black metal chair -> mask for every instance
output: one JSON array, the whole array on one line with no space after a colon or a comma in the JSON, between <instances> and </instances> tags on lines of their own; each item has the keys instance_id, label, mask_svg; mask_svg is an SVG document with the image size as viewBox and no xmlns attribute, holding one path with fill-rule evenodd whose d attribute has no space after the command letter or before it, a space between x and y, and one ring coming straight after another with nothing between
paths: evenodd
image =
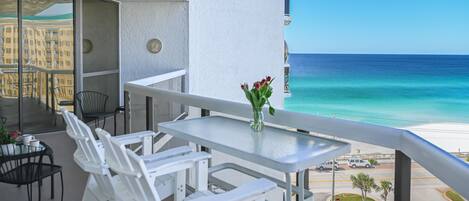
<instances>
[{"instance_id":1,"label":"black metal chair","mask_svg":"<svg viewBox=\"0 0 469 201\"><path fill-rule=\"evenodd\" d=\"M38 185L38 200L41 200L41 191L42 181L49 176L51 179L51 199L54 199L54 192L53 177L57 174L59 174L61 179L61 200L63 201L63 195L64 191L63 182L62 167L54 164L51 156L49 155L50 163L44 163L42 158L46 155L52 154L52 149L44 143L41 143L42 147L41 148L24 145L15 145L15 149L0 148L0 182L17 185L19 186L23 185L27 185L28 200L32 201L32 186L36 181Z\"/></svg>"},{"instance_id":2,"label":"black metal chair","mask_svg":"<svg viewBox=\"0 0 469 201\"><path fill-rule=\"evenodd\" d=\"M106 110L107 108L108 95L95 91L81 91L76 94L76 99L81 111L82 120L86 122L95 121L95 126L99 128L99 120L103 118L104 122L101 128L104 128L106 123L106 117L113 116L115 112L113 111L110 112Z\"/></svg>"}]
</instances>

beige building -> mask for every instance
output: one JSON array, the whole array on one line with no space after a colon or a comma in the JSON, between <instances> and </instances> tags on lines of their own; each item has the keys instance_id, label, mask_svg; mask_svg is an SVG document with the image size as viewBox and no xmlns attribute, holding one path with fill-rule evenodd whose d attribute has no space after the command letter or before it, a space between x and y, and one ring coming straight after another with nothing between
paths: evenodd
<instances>
[{"instance_id":1,"label":"beige building","mask_svg":"<svg viewBox=\"0 0 469 201\"><path fill-rule=\"evenodd\" d=\"M48 92L50 97L54 96L54 100L55 104L62 100L73 100L73 85L74 81L73 70L74 62L73 51L73 27L71 26L70 19L65 18L63 19L25 19L23 22L24 41L23 46L23 96L28 97L33 97L39 99L46 104L46 93ZM18 31L15 18L0 18L0 35L3 40L0 40L0 96L5 97L18 97L18 74L17 70L18 54ZM49 99L48 104L50 105L52 101ZM48 78L49 83L45 83Z\"/></svg>"}]
</instances>

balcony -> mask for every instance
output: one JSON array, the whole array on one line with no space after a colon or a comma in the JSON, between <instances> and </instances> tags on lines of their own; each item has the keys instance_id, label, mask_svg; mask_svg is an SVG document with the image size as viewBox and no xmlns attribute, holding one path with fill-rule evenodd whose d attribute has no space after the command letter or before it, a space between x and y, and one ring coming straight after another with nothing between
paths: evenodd
<instances>
[{"instance_id":1,"label":"balcony","mask_svg":"<svg viewBox=\"0 0 469 201\"><path fill-rule=\"evenodd\" d=\"M137 77L170 69L174 66L184 66L195 74L189 74L189 70L177 70L154 76L129 82L123 86L126 112L117 116L117 126L118 135L147 130L155 131L158 135L153 138L152 152L159 152L178 145L190 145L195 150L212 153L210 186L214 192L228 191L241 183L251 180L255 177L263 177L278 183L278 188L268 196L269 200L288 200L304 193L306 200L334 200L334 195L346 193L361 193L357 188L352 188L351 176L362 172L375 178L376 182L386 180L393 183L394 189L387 199L400 201L413 200L444 200L443 193L451 187L465 197L469 197L466 183L469 179L469 165L460 158L468 157L469 153L449 153L408 130L385 127L282 110L278 110L275 116L266 116L266 121L271 128L287 133L333 141L351 143L351 153L333 157L316 159L315 164L302 171L292 171L285 174L252 161L247 161L209 147L189 141L179 139L173 135L161 131L157 126L163 122L175 123L202 117L214 116L238 120L247 124L252 115L251 106L243 103L188 93L190 85L206 91L218 91L203 82L207 72L212 73L211 82L223 81L228 77L245 77L244 69L237 69L236 61L273 61L281 47L280 45L275 48L262 44L263 48L254 48L252 52L245 51L252 48L237 45L251 43L258 36L265 37L261 34L250 34L248 38L240 34L227 35L224 31L221 35L202 33L198 33L212 27L213 19L205 10L199 11L202 15L191 18L191 22L211 22L201 23L201 28L190 31L200 35L192 35L188 40L189 33L171 40L164 40L165 51L170 50L179 53L168 55L161 54L157 55L148 54L146 50L147 36L139 37L138 33L148 29L147 24L142 22L139 17L133 18L128 16L141 14L132 9L128 9L122 19L136 21L132 26L122 26L123 47L122 52L123 61L149 61L144 63L128 62L119 69L83 73L84 78L94 75L118 74L124 77L134 73ZM55 153L55 162L64 167L65 193L65 200L81 200L87 181L87 174L74 162L73 155L77 145L66 135L65 130L52 133L37 134L37 138L51 146ZM45 97L46 107L56 107L58 101L53 97L60 97L68 88L55 87L54 74L71 74L72 70L48 70L30 67L42 73L52 73L51 77L45 76L46 91L52 97L49 105L49 98ZM0 184L2 199L7 201L26 200L26 186L19 186ZM236 56L244 57L268 50L275 50L274 56L260 59L256 56L240 59L228 53L212 56L225 46L242 53ZM154 18L161 21L162 29L153 22L149 23L161 30L168 30L169 34L162 35L177 36L179 28L165 27L168 20L164 18ZM287 66L281 70L286 77L276 76L284 81L276 93L289 92L288 81L289 70ZM271 66L278 68L281 64L280 60L274 63L262 62L252 64L248 66L268 66L259 72L272 72ZM42 200L49 200L49 180L43 182ZM163 4L138 10L153 15L155 8L169 6L165 0ZM289 10L289 0L285 1L284 25L291 21ZM96 83L80 80L92 87L105 83L99 76ZM52 32L47 36L50 41L49 50L58 36ZM26 116L39 116L45 121L52 122L49 118L41 114L33 113ZM134 49L129 48L140 38L144 39L141 45ZM194 189L194 178L189 178L188 193ZM381 201L379 193L372 191L369 197ZM114 125L107 123L105 129L112 133ZM60 187L56 187L55 200L59 199ZM131 148L139 153L144 148L136 146ZM36 184L32 189L35 199L37 194ZM178 61L173 63L165 61L165 57ZM287 142L278 142L279 147L287 146ZM253 30L265 30L257 26L262 23L257 23ZM229 75L218 79L217 75L227 73ZM225 14L225 9L211 11ZM236 16L233 20L235 26L240 20ZM187 31L184 23L173 23L179 25ZM174 1L180 6L187 1ZM12 109L6 113L15 114L17 110ZM377 160L378 164L371 164L371 160ZM199 41L207 37L209 42ZM291 184L295 185L290 189L286 186ZM91 130L94 130L94 124L90 124ZM173 19L179 19L179 15L175 15ZM179 49L179 41L184 42ZM198 18L207 17L207 21ZM234 79L226 82L238 82ZM227 133L220 132L221 137ZM189 39L190 48L186 45ZM251 30L241 32L251 33ZM186 57L190 52L191 58Z\"/></svg>"}]
</instances>

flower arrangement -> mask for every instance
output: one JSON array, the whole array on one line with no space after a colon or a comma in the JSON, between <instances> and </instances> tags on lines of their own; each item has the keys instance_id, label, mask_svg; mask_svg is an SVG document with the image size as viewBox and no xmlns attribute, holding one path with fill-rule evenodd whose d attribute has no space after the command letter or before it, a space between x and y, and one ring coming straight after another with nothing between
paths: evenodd
<instances>
[{"instance_id":1,"label":"flower arrangement","mask_svg":"<svg viewBox=\"0 0 469 201\"><path fill-rule=\"evenodd\" d=\"M0 145L13 144L17 143L16 142L17 132L13 132L9 133L5 124L5 121L1 121L0 126Z\"/></svg>"},{"instance_id":2,"label":"flower arrangement","mask_svg":"<svg viewBox=\"0 0 469 201\"><path fill-rule=\"evenodd\" d=\"M272 94L272 89L271 84L274 79L268 76L259 81L255 81L251 89L249 89L248 83L241 84L241 88L244 92L246 97L251 104L253 111L253 119L251 122L251 127L254 131L258 132L262 131L264 125L263 120L263 114L262 109L265 104L269 105L269 115L275 115L275 110L269 101Z\"/></svg>"},{"instance_id":3,"label":"flower arrangement","mask_svg":"<svg viewBox=\"0 0 469 201\"><path fill-rule=\"evenodd\" d=\"M18 132L15 132L9 133L5 124L6 123L6 119L2 117L0 123L0 154L5 155L9 155L13 153L14 153L15 146L16 142L16 139Z\"/></svg>"}]
</instances>

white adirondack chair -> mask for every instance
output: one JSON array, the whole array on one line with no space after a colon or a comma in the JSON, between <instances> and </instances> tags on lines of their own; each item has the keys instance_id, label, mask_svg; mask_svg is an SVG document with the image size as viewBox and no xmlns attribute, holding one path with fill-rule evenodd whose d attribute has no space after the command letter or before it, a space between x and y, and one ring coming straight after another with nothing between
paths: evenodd
<instances>
[{"instance_id":1,"label":"white adirondack chair","mask_svg":"<svg viewBox=\"0 0 469 201\"><path fill-rule=\"evenodd\" d=\"M77 149L74 153L74 160L80 167L84 171L90 174L88 178L87 184L82 201L95 201L114 200L114 179L111 174L107 165L104 160L104 151L92 135L90 136L91 131L89 127L81 124L82 122L73 114L61 108L63 117L67 125L67 133L76 143Z\"/></svg>"},{"instance_id":2,"label":"white adirondack chair","mask_svg":"<svg viewBox=\"0 0 469 201\"><path fill-rule=\"evenodd\" d=\"M125 145L115 139L111 139L110 135L106 132L100 129L96 129L98 135L105 145L106 159L111 169L117 173L125 187L122 191L117 191L116 198L120 201L160 201L163 199L160 192L154 187L153 183L155 175L163 175L175 172L177 173L177 180L185 180L185 171L193 166L192 164L196 163L195 167L196 171L196 188L197 192L184 199L185 195L185 186L177 186L179 193L175 193L175 200L194 201L264 201L266 193L274 189L276 184L266 179L259 179L230 191L226 193L215 195L207 190L208 182L208 161L209 155L203 152L186 154L177 158L163 158L159 157L155 160L149 163L145 163L143 159L130 150L125 148Z\"/></svg>"},{"instance_id":3,"label":"white adirondack chair","mask_svg":"<svg viewBox=\"0 0 469 201\"><path fill-rule=\"evenodd\" d=\"M90 128L73 114L61 108L64 119L67 124L67 134L77 143L77 149L74 154L74 160L84 171L90 173L82 201L102 201L115 200L115 193L123 186L118 177L111 175L109 167L105 161L103 144L96 140L93 135ZM154 184L156 188L164 192L162 197L166 198L175 193L177 189L174 188L175 174L158 177L155 181ZM142 141L148 137L153 137L156 133L148 131L114 137L113 138L123 144L134 144ZM191 148L187 146L175 148L169 151L161 152L157 155L161 157L170 157L192 152ZM153 160L154 157L140 156L144 161Z\"/></svg>"}]
</instances>

